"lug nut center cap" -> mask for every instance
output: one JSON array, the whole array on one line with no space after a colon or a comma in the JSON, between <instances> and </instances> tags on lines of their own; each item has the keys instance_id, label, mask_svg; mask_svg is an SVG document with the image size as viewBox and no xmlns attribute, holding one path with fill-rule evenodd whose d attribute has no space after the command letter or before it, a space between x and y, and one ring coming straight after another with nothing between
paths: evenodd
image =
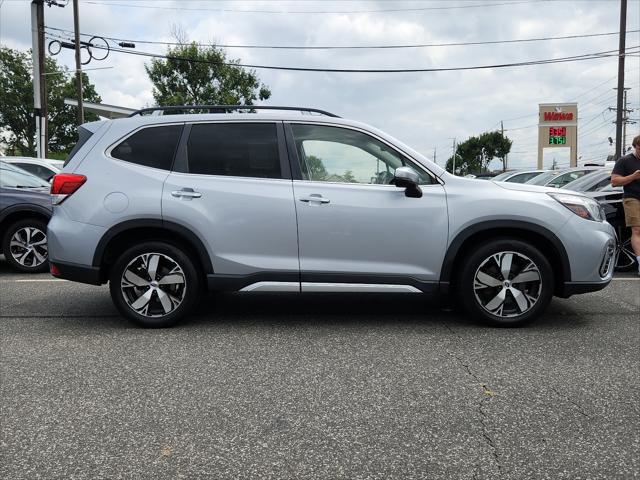
<instances>
[{"instance_id":1,"label":"lug nut center cap","mask_svg":"<svg viewBox=\"0 0 640 480\"><path fill-rule=\"evenodd\" d=\"M153 288L157 288L159 287L159 283L156 281L152 281L150 284L151 287Z\"/></svg>"}]
</instances>

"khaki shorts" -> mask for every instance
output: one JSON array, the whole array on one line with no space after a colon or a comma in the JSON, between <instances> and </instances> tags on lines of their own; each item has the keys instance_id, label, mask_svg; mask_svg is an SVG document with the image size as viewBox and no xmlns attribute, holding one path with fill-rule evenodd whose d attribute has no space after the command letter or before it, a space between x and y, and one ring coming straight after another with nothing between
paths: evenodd
<instances>
[{"instance_id":1,"label":"khaki shorts","mask_svg":"<svg viewBox=\"0 0 640 480\"><path fill-rule=\"evenodd\" d=\"M640 227L640 200L633 198L623 198L623 204L625 216L625 222L627 227Z\"/></svg>"}]
</instances>

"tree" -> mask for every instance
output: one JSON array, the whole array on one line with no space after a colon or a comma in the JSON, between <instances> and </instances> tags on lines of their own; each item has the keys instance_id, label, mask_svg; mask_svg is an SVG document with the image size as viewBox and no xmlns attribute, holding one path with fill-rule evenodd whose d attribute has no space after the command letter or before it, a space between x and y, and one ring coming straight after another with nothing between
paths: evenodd
<instances>
[{"instance_id":1,"label":"tree","mask_svg":"<svg viewBox=\"0 0 640 480\"><path fill-rule=\"evenodd\" d=\"M153 95L157 105L196 105L200 104L235 105L253 105L255 100L265 100L271 96L271 91L260 82L254 71L249 71L239 66L240 60L230 60L222 49L215 46L201 47L193 42L168 49L167 58L161 60L153 59L150 64L145 65L145 69L154 86Z\"/></svg>"},{"instance_id":2,"label":"tree","mask_svg":"<svg viewBox=\"0 0 640 480\"><path fill-rule=\"evenodd\" d=\"M0 46L0 130L5 132L0 138L0 145L5 146L7 154L13 155L36 156L36 148L35 116L33 110L32 58L30 53ZM45 58L45 64L48 117L48 151L52 152L51 157L64 157L73 147L77 139L75 107L64 104L64 98L76 98L75 75L71 74L68 68L59 66L53 58ZM83 88L83 97L86 101L98 103L102 100L84 72L82 76ZM85 118L87 122L100 119L97 115L86 111Z\"/></svg>"},{"instance_id":3,"label":"tree","mask_svg":"<svg viewBox=\"0 0 640 480\"><path fill-rule=\"evenodd\" d=\"M504 159L511 149L512 142L509 138L504 136L498 131L486 132L477 137L471 137L457 146L456 153L456 170L461 176L471 172L480 173L487 170L489 163L495 158L499 158L503 163L504 169ZM453 172L453 156L448 159L446 166L446 171Z\"/></svg>"},{"instance_id":4,"label":"tree","mask_svg":"<svg viewBox=\"0 0 640 480\"><path fill-rule=\"evenodd\" d=\"M306 163L310 179L318 181L319 180L324 180L328 177L328 173L321 159L314 155L310 155L306 157Z\"/></svg>"}]
</instances>

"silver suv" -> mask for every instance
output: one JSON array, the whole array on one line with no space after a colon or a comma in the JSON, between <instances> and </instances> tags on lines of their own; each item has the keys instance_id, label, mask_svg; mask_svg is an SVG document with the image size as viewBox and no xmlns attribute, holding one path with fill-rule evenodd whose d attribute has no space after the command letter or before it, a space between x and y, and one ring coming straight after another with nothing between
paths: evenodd
<instances>
[{"instance_id":1,"label":"silver suv","mask_svg":"<svg viewBox=\"0 0 640 480\"><path fill-rule=\"evenodd\" d=\"M434 293L458 298L471 315L497 326L523 325L542 313L554 295L562 297L603 289L611 280L615 254L615 235L598 203L583 195L521 184L485 182L453 176L415 151L374 128L311 108L206 106L225 113L192 113L161 115L180 107L141 110L129 118L85 124L79 130L80 139L61 173L52 182L53 216L48 226L50 269L56 277L98 285L109 282L112 299L122 315L145 327L170 326L193 310L204 287L210 290L293 292L377 292ZM228 113L233 109L255 110L244 113Z\"/></svg>"}]
</instances>

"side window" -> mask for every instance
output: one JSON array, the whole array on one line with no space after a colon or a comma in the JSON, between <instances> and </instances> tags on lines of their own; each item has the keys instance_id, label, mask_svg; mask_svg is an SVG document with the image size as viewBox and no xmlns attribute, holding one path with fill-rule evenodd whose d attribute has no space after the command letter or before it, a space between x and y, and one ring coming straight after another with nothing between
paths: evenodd
<instances>
[{"instance_id":1,"label":"side window","mask_svg":"<svg viewBox=\"0 0 640 480\"><path fill-rule=\"evenodd\" d=\"M431 177L420 168L383 143L368 135L357 131L338 127L315 125L291 124L298 155L300 160L303 178L312 181L370 184L388 184L393 180L395 169L402 166L411 166L419 175L421 184L433 183Z\"/></svg>"},{"instance_id":2,"label":"side window","mask_svg":"<svg viewBox=\"0 0 640 480\"><path fill-rule=\"evenodd\" d=\"M188 152L188 167L190 173L209 175L216 175L265 178L282 178L277 136L276 123L211 123L209 124L196 124L192 126L187 148Z\"/></svg>"},{"instance_id":3,"label":"side window","mask_svg":"<svg viewBox=\"0 0 640 480\"><path fill-rule=\"evenodd\" d=\"M169 126L148 127L138 131L124 140L111 151L111 156L115 158L140 165L166 170L170 170L172 165L173 159L183 126L181 125L167 125Z\"/></svg>"}]
</instances>

